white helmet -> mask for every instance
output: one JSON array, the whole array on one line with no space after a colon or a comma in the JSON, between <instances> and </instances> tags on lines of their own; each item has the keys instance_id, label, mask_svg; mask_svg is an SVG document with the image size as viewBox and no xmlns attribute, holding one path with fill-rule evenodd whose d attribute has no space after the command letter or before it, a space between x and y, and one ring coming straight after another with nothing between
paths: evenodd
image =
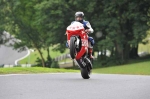
<instances>
[{"instance_id":1,"label":"white helmet","mask_svg":"<svg viewBox=\"0 0 150 99\"><path fill-rule=\"evenodd\" d=\"M75 19L76 17L80 17L84 18L84 13L80 11L79 11L75 13Z\"/></svg>"}]
</instances>

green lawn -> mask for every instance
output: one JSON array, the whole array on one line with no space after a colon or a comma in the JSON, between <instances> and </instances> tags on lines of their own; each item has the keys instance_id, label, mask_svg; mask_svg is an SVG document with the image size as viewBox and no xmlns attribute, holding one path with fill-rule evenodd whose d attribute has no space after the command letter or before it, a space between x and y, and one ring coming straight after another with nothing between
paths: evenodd
<instances>
[{"instance_id":1,"label":"green lawn","mask_svg":"<svg viewBox=\"0 0 150 99\"><path fill-rule=\"evenodd\" d=\"M146 33L148 33L148 34L146 38L145 37L144 42L145 40L149 42L146 44L145 45L140 43L139 45L138 52L149 52L150 54L150 31Z\"/></svg>"},{"instance_id":2,"label":"green lawn","mask_svg":"<svg viewBox=\"0 0 150 99\"><path fill-rule=\"evenodd\" d=\"M74 61L70 58L67 58L58 62L61 63L71 62Z\"/></svg>"},{"instance_id":3,"label":"green lawn","mask_svg":"<svg viewBox=\"0 0 150 99\"><path fill-rule=\"evenodd\" d=\"M149 43L145 45L141 44L139 44L138 52L146 52L150 53L150 43Z\"/></svg>"},{"instance_id":4,"label":"green lawn","mask_svg":"<svg viewBox=\"0 0 150 99\"><path fill-rule=\"evenodd\" d=\"M137 63L125 64L127 65L114 66L102 68L93 69L93 71L91 72L95 73L110 74L126 74L141 75L150 75L150 59L145 60L147 61ZM77 72L79 73L80 72L79 68L78 70L68 69L57 69L51 68L35 67L29 67L31 68L25 67L15 67L11 68L0 68L0 74L20 74L35 73L58 73L73 72L77 73Z\"/></svg>"},{"instance_id":5,"label":"green lawn","mask_svg":"<svg viewBox=\"0 0 150 99\"><path fill-rule=\"evenodd\" d=\"M31 54L27 57L24 59L20 61L19 60L19 64L25 64L27 63L31 64L35 64L35 62L39 56L40 59L40 56L38 52L39 51L33 51L35 52L31 52ZM53 51L51 47L50 49L50 54L52 58L54 58L62 55L62 53L61 53L58 51ZM42 50L43 55L46 60L47 57L47 51L46 50ZM69 50L67 48L66 50L63 54L66 53L68 53Z\"/></svg>"},{"instance_id":6,"label":"green lawn","mask_svg":"<svg viewBox=\"0 0 150 99\"><path fill-rule=\"evenodd\" d=\"M94 73L98 73L113 74L128 74L143 75L150 75L150 58L149 61L142 62L129 64L126 65L114 66L104 68L94 69L93 70Z\"/></svg>"},{"instance_id":7,"label":"green lawn","mask_svg":"<svg viewBox=\"0 0 150 99\"><path fill-rule=\"evenodd\" d=\"M0 74L21 74L36 73L58 73L73 72L79 72L79 70L64 69L58 69L50 68L36 67L30 67L32 68L24 67L15 67L11 68L0 68Z\"/></svg>"}]
</instances>

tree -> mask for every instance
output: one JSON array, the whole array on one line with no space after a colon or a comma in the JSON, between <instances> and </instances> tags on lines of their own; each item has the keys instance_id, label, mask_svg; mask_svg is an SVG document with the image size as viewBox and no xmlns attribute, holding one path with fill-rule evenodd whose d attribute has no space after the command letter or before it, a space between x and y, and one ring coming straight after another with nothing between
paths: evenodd
<instances>
[{"instance_id":1,"label":"tree","mask_svg":"<svg viewBox=\"0 0 150 99\"><path fill-rule=\"evenodd\" d=\"M8 25L9 28L7 30L11 33L15 35L15 39L16 38L21 40L21 42L16 42L15 46L13 47L18 48L22 47L20 48L24 49L26 45L29 48L36 48L38 51L41 57L42 61L43 68L45 65L45 59L43 57L41 50L43 45L41 36L39 32L35 29L33 24L32 24L34 21L35 13L34 15L35 11L35 10L33 5L39 1L37 0L30 2L29 1L29 0L24 1L20 0L12 0L8 2L9 4L8 8L11 10L11 14L7 15L7 17L11 18L11 22L13 23Z\"/></svg>"},{"instance_id":2,"label":"tree","mask_svg":"<svg viewBox=\"0 0 150 99\"><path fill-rule=\"evenodd\" d=\"M142 1L138 0L131 1L127 0L119 1L120 0L111 1L107 0L109 1L104 1L101 3L102 7L101 6L102 10L100 8L100 7L96 9L100 9L101 12L96 16L93 17L94 25L99 24L97 27L99 26L100 28L101 29L96 28L96 31L101 31L103 32L103 36L101 41L98 41L98 48L102 48L105 47L105 49L109 49L113 55L118 60L124 61L130 58L137 57L137 53L138 47L139 42L142 42L142 39L146 37L146 31L148 30L148 26L147 24L148 18L147 14L149 7L149 2L148 0ZM134 51L134 55L133 53L130 53ZM106 42L108 43L103 43Z\"/></svg>"},{"instance_id":3,"label":"tree","mask_svg":"<svg viewBox=\"0 0 150 99\"><path fill-rule=\"evenodd\" d=\"M49 52L49 47L54 45L59 44L59 46L56 46L56 50L60 50L62 53L65 49L65 46L61 44L63 42L64 44L66 37L64 36L66 29L66 23L68 26L69 21L66 21L67 17L63 14L68 11L64 10L61 11L61 7L65 7L67 8L68 6L63 4L60 0L52 1L42 0L44 1L36 0L32 1L26 0L27 1L17 0L11 0L13 1L9 2L9 9L11 9L11 14L7 17L11 18L11 22L14 24L10 24L9 27L10 28L7 30L16 35L14 36L22 41L23 42L17 42L15 46L13 47L17 48L21 48L24 49L26 45L29 48L36 48L38 51L41 57L42 61L42 65L45 66L45 60L43 57L41 50L42 48L47 50L48 54L47 58L50 63L51 59ZM55 9L59 8L58 9L58 10Z\"/></svg>"},{"instance_id":4,"label":"tree","mask_svg":"<svg viewBox=\"0 0 150 99\"><path fill-rule=\"evenodd\" d=\"M81 0L35 0L32 1L28 0L22 1L24 0L12 0L8 2L5 0L1 0L1 3L6 3L4 4L8 7L0 6L5 8L0 11L1 15L5 20L0 19L2 23L8 24L0 26L0 30L3 26L3 29L8 31L16 35L14 36L22 41L14 46L17 48L21 47L28 46L28 48L36 48L41 56L43 67L46 61L43 57L41 49L47 50L48 54L47 60L51 61L49 49L50 46L56 46L55 50L60 50L62 53L65 49L66 38L65 34L66 28L74 19L74 13L77 11L82 11L85 13L85 17L91 24L95 31L95 34L91 34L90 36L93 36L96 42L94 49L96 51L103 51L105 57L106 55L106 50L110 50L111 54L111 60L112 57L120 63L124 62L129 59L137 57L138 44L143 41L141 40L146 37L146 31L148 28L147 22L149 17L148 18L149 4L150 6L149 0L139 1L141 0L131 0L133 1L127 0L97 0L93 1ZM95 35L98 32L102 32L102 37L97 39ZM9 11L9 14L5 13Z\"/></svg>"},{"instance_id":5,"label":"tree","mask_svg":"<svg viewBox=\"0 0 150 99\"><path fill-rule=\"evenodd\" d=\"M52 45L54 45L60 43L60 44L61 45L57 46L59 50L63 51L65 49L64 44L62 48L62 43L65 44L66 40L65 34L66 30L66 27L72 22L70 21L74 18L69 17L75 12L71 12L70 8L68 6L66 1L64 0L55 0L51 1L53 0L48 1L46 0L41 3L36 5L35 7L37 10L36 16L36 20L38 20L37 23L34 23L38 26L40 25L41 28L39 28L37 27L39 31L43 31L49 35L50 35L50 38L49 43L50 41Z\"/></svg>"},{"instance_id":6,"label":"tree","mask_svg":"<svg viewBox=\"0 0 150 99\"><path fill-rule=\"evenodd\" d=\"M106 55L106 49L111 51L111 57L113 57L118 61L121 63L131 58L133 58L137 57L138 45L146 36L146 32L148 29L147 21L148 23L148 17L147 12L148 14L149 6L150 4L148 0L141 1L139 0L131 0L133 1L127 0L121 0L123 1L117 0L105 0L99 1L101 0L95 0L95 2L90 1L86 2L85 0L68 0L69 4L67 5L71 5L71 9L78 9L85 12L86 16L86 20L87 18L91 23L95 31L95 33L99 32L103 33L101 38L95 38L96 43L94 47L94 50L100 51L104 51L105 57Z\"/></svg>"},{"instance_id":7,"label":"tree","mask_svg":"<svg viewBox=\"0 0 150 99\"><path fill-rule=\"evenodd\" d=\"M12 37L8 37L5 30L7 27L8 29L7 24L12 24L9 22L10 20L9 16L8 18L7 16L10 11L9 10L7 7L8 5L7 0L0 0L0 10L1 8L0 13L0 45L2 45L9 41L11 38Z\"/></svg>"}]
</instances>

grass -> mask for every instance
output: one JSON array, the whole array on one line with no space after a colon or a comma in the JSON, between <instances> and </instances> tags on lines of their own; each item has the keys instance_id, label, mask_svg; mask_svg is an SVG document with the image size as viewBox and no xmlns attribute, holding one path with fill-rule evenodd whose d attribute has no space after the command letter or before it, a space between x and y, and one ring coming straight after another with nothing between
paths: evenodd
<instances>
[{"instance_id":1,"label":"grass","mask_svg":"<svg viewBox=\"0 0 150 99\"><path fill-rule=\"evenodd\" d=\"M106 67L104 68L93 69L93 72L96 73L112 74L127 74L142 75L150 75L150 60L148 61L142 62L129 64L117 66Z\"/></svg>"},{"instance_id":2,"label":"grass","mask_svg":"<svg viewBox=\"0 0 150 99\"><path fill-rule=\"evenodd\" d=\"M50 68L36 67L30 67L32 68L24 67L15 67L11 68L0 68L0 74L21 74L36 73L59 73L74 72L80 72L78 70L64 69L60 69Z\"/></svg>"},{"instance_id":3,"label":"grass","mask_svg":"<svg viewBox=\"0 0 150 99\"><path fill-rule=\"evenodd\" d=\"M138 52L146 52L150 53L150 31L147 31L147 37L142 41L148 41L147 45L146 43L145 45L140 43L139 45Z\"/></svg>"},{"instance_id":4,"label":"grass","mask_svg":"<svg viewBox=\"0 0 150 99\"><path fill-rule=\"evenodd\" d=\"M150 40L149 43L145 44L145 45L143 44L139 44L138 52L146 52L150 53Z\"/></svg>"},{"instance_id":5,"label":"grass","mask_svg":"<svg viewBox=\"0 0 150 99\"><path fill-rule=\"evenodd\" d=\"M92 72L95 73L111 74L125 74L140 75L150 75L150 59L146 59L146 61L142 62L137 62L129 64L116 66L106 67L94 69L93 70ZM35 67L29 67L31 68L25 67L15 67L11 68L0 68L0 74L21 74L36 73L60 73L73 72L75 73L80 72L78 68L78 70L68 69L57 69L51 68Z\"/></svg>"},{"instance_id":6,"label":"grass","mask_svg":"<svg viewBox=\"0 0 150 99\"><path fill-rule=\"evenodd\" d=\"M31 52L29 56L20 61L19 60L19 64L24 64L28 63L31 64L35 64L36 61L39 56L40 59L40 56L38 52L39 51L33 51L35 52ZM54 58L62 55L63 54L58 51L53 51L51 47L50 49L50 54L51 58ZM43 55L46 60L47 57L47 51L46 50L42 50ZM67 53L68 52L68 48L67 50L63 53Z\"/></svg>"},{"instance_id":7,"label":"grass","mask_svg":"<svg viewBox=\"0 0 150 99\"><path fill-rule=\"evenodd\" d=\"M61 63L72 62L72 59L71 58L67 58L58 62Z\"/></svg>"}]
</instances>

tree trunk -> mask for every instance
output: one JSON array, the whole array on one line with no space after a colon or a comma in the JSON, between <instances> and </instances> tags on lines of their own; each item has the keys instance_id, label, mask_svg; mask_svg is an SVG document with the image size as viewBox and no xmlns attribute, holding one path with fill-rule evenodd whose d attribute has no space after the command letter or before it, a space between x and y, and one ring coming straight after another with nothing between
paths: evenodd
<instances>
[{"instance_id":1,"label":"tree trunk","mask_svg":"<svg viewBox=\"0 0 150 99\"><path fill-rule=\"evenodd\" d=\"M117 59L121 59L123 62L124 59L123 50L119 44L115 41L115 51L116 53L115 54Z\"/></svg>"},{"instance_id":2,"label":"tree trunk","mask_svg":"<svg viewBox=\"0 0 150 99\"><path fill-rule=\"evenodd\" d=\"M107 55L106 54L107 52L106 51L107 49L105 47L104 51L104 55L106 58Z\"/></svg>"},{"instance_id":3,"label":"tree trunk","mask_svg":"<svg viewBox=\"0 0 150 99\"><path fill-rule=\"evenodd\" d=\"M111 57L115 56L114 55L114 47L112 47L111 50Z\"/></svg>"},{"instance_id":4,"label":"tree trunk","mask_svg":"<svg viewBox=\"0 0 150 99\"><path fill-rule=\"evenodd\" d=\"M45 62L44 58L40 49L37 49L41 57L42 61L42 66L45 67Z\"/></svg>"},{"instance_id":5,"label":"tree trunk","mask_svg":"<svg viewBox=\"0 0 150 99\"><path fill-rule=\"evenodd\" d=\"M138 44L137 46L133 46L131 50L130 51L130 58L134 58L132 59L139 57L138 54Z\"/></svg>"},{"instance_id":6,"label":"tree trunk","mask_svg":"<svg viewBox=\"0 0 150 99\"><path fill-rule=\"evenodd\" d=\"M49 61L50 57L50 52L48 47L47 49L47 58Z\"/></svg>"},{"instance_id":7,"label":"tree trunk","mask_svg":"<svg viewBox=\"0 0 150 99\"><path fill-rule=\"evenodd\" d=\"M123 52L124 54L124 59L127 60L131 57L129 56L130 54L130 49L131 49L129 44L124 44L124 48Z\"/></svg>"},{"instance_id":8,"label":"tree trunk","mask_svg":"<svg viewBox=\"0 0 150 99\"><path fill-rule=\"evenodd\" d=\"M138 46L139 48L138 44L135 48L135 56L138 57L139 57L138 52Z\"/></svg>"},{"instance_id":9,"label":"tree trunk","mask_svg":"<svg viewBox=\"0 0 150 99\"><path fill-rule=\"evenodd\" d=\"M50 51L48 47L47 50L47 57L48 65L50 66L52 62L52 60L50 56Z\"/></svg>"}]
</instances>

